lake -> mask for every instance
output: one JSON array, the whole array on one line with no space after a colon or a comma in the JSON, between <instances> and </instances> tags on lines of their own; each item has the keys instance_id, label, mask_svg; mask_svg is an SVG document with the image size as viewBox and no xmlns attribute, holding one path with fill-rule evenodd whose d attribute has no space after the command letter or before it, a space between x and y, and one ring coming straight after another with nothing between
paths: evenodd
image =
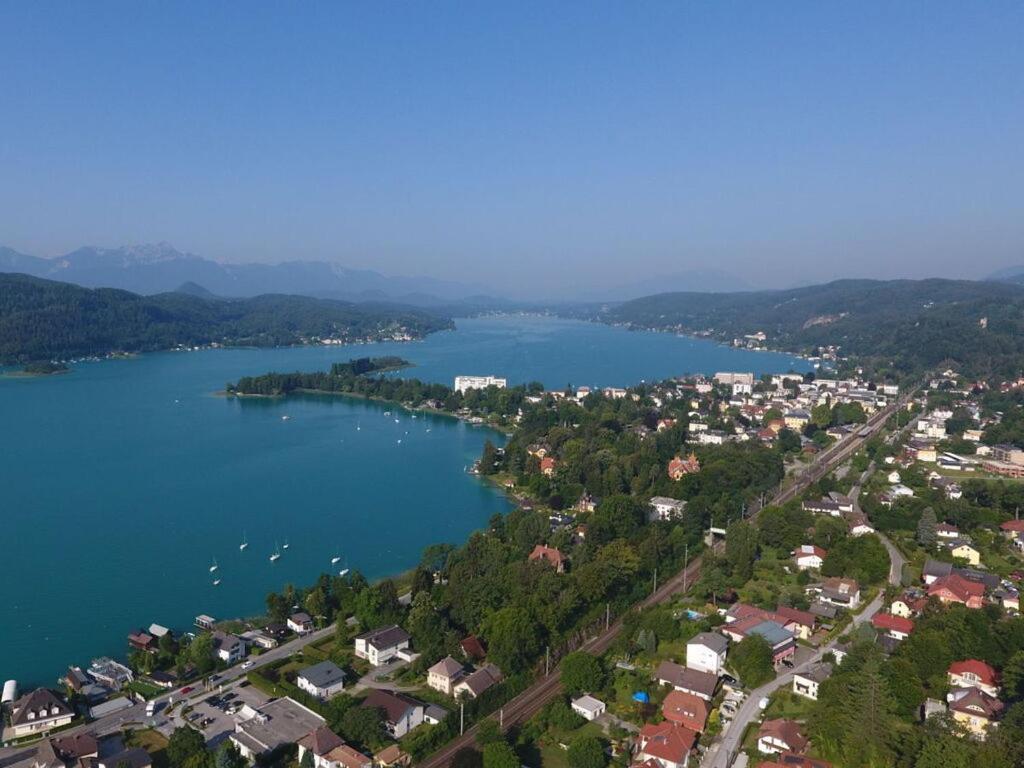
<instances>
[{"instance_id":1,"label":"lake","mask_svg":"<svg viewBox=\"0 0 1024 768\"><path fill-rule=\"evenodd\" d=\"M223 618L260 614L268 591L312 582L320 572L352 567L375 579L415 566L423 546L440 541L461 542L493 514L511 508L502 493L464 471L479 455L485 439L502 440L497 433L441 416L413 415L382 404L336 397L303 397L284 400L239 400L215 395L228 381L269 371L320 370L354 356L400 355L416 365L404 374L449 384L456 374L496 374L516 383L538 380L549 386L621 386L688 373L751 369L759 373L809 369L807 362L784 355L731 349L706 341L551 318L512 316L457 320L457 330L434 334L422 342L333 347L213 350L151 354L134 359L82 363L66 376L0 379L0 424L3 430L0 495L0 553L6 592L0 603L0 679L17 678L23 691L29 683L50 683L72 663L85 666L97 655L125 656L127 632L156 622L183 631L200 612Z\"/></svg>"}]
</instances>

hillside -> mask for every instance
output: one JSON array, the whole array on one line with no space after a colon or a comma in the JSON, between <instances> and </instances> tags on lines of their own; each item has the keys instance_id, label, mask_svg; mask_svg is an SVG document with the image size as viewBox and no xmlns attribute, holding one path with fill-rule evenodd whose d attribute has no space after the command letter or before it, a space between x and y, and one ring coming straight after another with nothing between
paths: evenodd
<instances>
[{"instance_id":1,"label":"hillside","mask_svg":"<svg viewBox=\"0 0 1024 768\"><path fill-rule=\"evenodd\" d=\"M718 294L666 293L629 301L597 314L599 320L639 328L701 332L726 341L759 331L766 333L768 346L808 354L823 346L839 345L841 353L871 358L880 364L901 371L912 371L950 360L982 375L1019 368L1024 360L1024 287L1010 284L932 279L916 281L846 280L789 290Z\"/></svg>"},{"instance_id":2,"label":"hillside","mask_svg":"<svg viewBox=\"0 0 1024 768\"><path fill-rule=\"evenodd\" d=\"M146 297L115 289L92 289L16 274L0 274L0 364L107 354L113 351L136 352L209 344L270 346L300 343L313 338L350 340L388 338L401 333L415 338L453 326L450 320L424 311L402 307L352 303L295 296L269 294L249 299L214 299L182 293L169 293Z\"/></svg>"}]
</instances>

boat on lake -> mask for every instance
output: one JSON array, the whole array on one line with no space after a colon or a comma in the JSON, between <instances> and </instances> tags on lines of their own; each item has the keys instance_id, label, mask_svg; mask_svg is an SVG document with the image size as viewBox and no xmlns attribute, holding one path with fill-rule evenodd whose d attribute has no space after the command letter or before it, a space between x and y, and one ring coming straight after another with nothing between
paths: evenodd
<instances>
[{"instance_id":1,"label":"boat on lake","mask_svg":"<svg viewBox=\"0 0 1024 768\"><path fill-rule=\"evenodd\" d=\"M248 546L247 535L243 531L243 539L239 546L239 550L244 551Z\"/></svg>"},{"instance_id":2,"label":"boat on lake","mask_svg":"<svg viewBox=\"0 0 1024 768\"><path fill-rule=\"evenodd\" d=\"M209 568L209 572L211 573L215 572L219 568L215 557L212 564Z\"/></svg>"},{"instance_id":3,"label":"boat on lake","mask_svg":"<svg viewBox=\"0 0 1024 768\"><path fill-rule=\"evenodd\" d=\"M268 558L272 562L276 562L281 556L280 550L275 543L275 552Z\"/></svg>"}]
</instances>

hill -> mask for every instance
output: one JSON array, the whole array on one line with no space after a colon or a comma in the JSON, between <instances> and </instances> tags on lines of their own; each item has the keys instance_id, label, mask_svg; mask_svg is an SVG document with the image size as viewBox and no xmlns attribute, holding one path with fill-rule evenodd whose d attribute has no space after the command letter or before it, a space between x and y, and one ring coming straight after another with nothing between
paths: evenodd
<instances>
[{"instance_id":1,"label":"hill","mask_svg":"<svg viewBox=\"0 0 1024 768\"><path fill-rule=\"evenodd\" d=\"M700 332L727 341L760 331L767 335L767 346L802 353L813 353L825 346L838 346L842 353L871 359L880 365L902 371L918 370L949 360L981 374L1019 369L1024 359L1024 286L1001 283L930 279L917 281L846 280L788 290L716 294L668 293L641 298L607 309L596 316L603 321L639 328Z\"/></svg>"},{"instance_id":2,"label":"hill","mask_svg":"<svg viewBox=\"0 0 1024 768\"><path fill-rule=\"evenodd\" d=\"M430 306L455 301L487 291L483 286L423 277L386 276L371 270L350 269L334 263L315 261L287 261L276 264L224 264L193 254L179 251L166 242L113 248L82 247L56 258L38 258L0 246L0 272L16 272L93 288L104 287L119 288L146 295L173 291L185 283L199 284L216 296L239 298L272 293L283 293L351 301L388 300L416 306Z\"/></svg>"},{"instance_id":3,"label":"hill","mask_svg":"<svg viewBox=\"0 0 1024 768\"><path fill-rule=\"evenodd\" d=\"M91 289L19 274L0 274L0 362L5 364L106 354L113 351L136 352L213 344L263 346L289 345L317 339L361 340L390 338L402 335L416 338L453 326L449 319L421 310L405 307L351 303L297 296L269 294L248 299L218 299L173 292L147 297L116 289Z\"/></svg>"}]
</instances>

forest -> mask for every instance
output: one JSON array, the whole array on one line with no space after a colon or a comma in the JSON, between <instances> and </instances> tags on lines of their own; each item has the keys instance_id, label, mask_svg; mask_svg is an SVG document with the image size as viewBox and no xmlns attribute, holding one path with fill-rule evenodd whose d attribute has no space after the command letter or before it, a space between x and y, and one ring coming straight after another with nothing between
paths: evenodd
<instances>
[{"instance_id":1,"label":"forest","mask_svg":"<svg viewBox=\"0 0 1024 768\"><path fill-rule=\"evenodd\" d=\"M385 338L402 333L414 338L453 327L452 320L421 310L389 305L361 304L289 295L267 295L246 299L220 299L177 293L143 296L116 289L93 289L16 274L0 274L0 365L103 355L113 352L147 352L183 346L223 345L274 346L304 343L313 339L355 340Z\"/></svg>"}]
</instances>

